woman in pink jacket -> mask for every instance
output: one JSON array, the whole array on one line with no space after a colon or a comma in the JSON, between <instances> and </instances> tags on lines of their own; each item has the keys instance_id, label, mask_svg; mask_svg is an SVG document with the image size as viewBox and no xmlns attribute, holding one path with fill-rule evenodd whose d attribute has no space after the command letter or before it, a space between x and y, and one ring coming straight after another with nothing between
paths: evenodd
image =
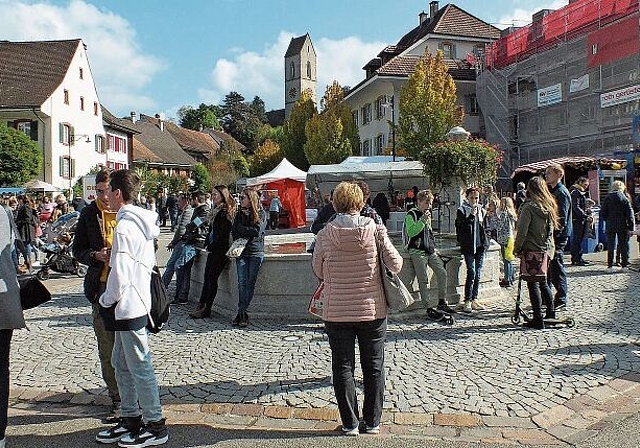
<instances>
[{"instance_id":1,"label":"woman in pink jacket","mask_svg":"<svg viewBox=\"0 0 640 448\"><path fill-rule=\"evenodd\" d=\"M356 435L362 432L378 434L383 405L384 389L384 344L386 336L386 322L387 308L379 268L376 239L382 248L383 259L390 271L399 272L402 267L402 258L387 236L385 227L376 225L371 218L359 216L364 203L362 191L356 184L343 182L335 188L332 202L337 214L318 234L312 263L314 272L325 283L323 317L332 353L333 385L342 422L342 429L346 435ZM361 427L354 378L356 337L359 345L364 387L363 422Z\"/></svg>"}]
</instances>

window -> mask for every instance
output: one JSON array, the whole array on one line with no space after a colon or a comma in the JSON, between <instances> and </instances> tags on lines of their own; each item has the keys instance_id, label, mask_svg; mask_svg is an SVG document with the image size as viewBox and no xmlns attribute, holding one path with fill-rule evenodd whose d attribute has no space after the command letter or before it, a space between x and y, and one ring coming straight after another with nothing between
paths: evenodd
<instances>
[{"instance_id":1,"label":"window","mask_svg":"<svg viewBox=\"0 0 640 448\"><path fill-rule=\"evenodd\" d=\"M352 116L354 124L356 127L357 129L358 125L358 111L356 110L357 111L352 111Z\"/></svg>"},{"instance_id":2,"label":"window","mask_svg":"<svg viewBox=\"0 0 640 448\"><path fill-rule=\"evenodd\" d=\"M376 137L375 150L375 155L382 155L384 152L385 143L384 142L384 134L380 134Z\"/></svg>"},{"instance_id":3,"label":"window","mask_svg":"<svg viewBox=\"0 0 640 448\"><path fill-rule=\"evenodd\" d=\"M80 79L84 79L83 74L83 69L81 66L79 69L79 77Z\"/></svg>"},{"instance_id":4,"label":"window","mask_svg":"<svg viewBox=\"0 0 640 448\"><path fill-rule=\"evenodd\" d=\"M293 61L290 62L289 71L290 79L294 79L295 77L295 65Z\"/></svg>"},{"instance_id":5,"label":"window","mask_svg":"<svg viewBox=\"0 0 640 448\"><path fill-rule=\"evenodd\" d=\"M477 44L479 45L475 45L473 49L473 54L479 59L481 59L484 53L484 45Z\"/></svg>"},{"instance_id":6,"label":"window","mask_svg":"<svg viewBox=\"0 0 640 448\"><path fill-rule=\"evenodd\" d=\"M120 153L127 154L127 140L124 138L112 135L108 135L106 140L107 146L107 150Z\"/></svg>"},{"instance_id":7,"label":"window","mask_svg":"<svg viewBox=\"0 0 640 448\"><path fill-rule=\"evenodd\" d=\"M312 77L312 73L310 60L309 62L308 60L306 64L307 78L311 79Z\"/></svg>"},{"instance_id":8,"label":"window","mask_svg":"<svg viewBox=\"0 0 640 448\"><path fill-rule=\"evenodd\" d=\"M93 105L94 111L94 115L96 115L97 116L99 112L98 102L94 102Z\"/></svg>"},{"instance_id":9,"label":"window","mask_svg":"<svg viewBox=\"0 0 640 448\"><path fill-rule=\"evenodd\" d=\"M15 128L23 133L28 136L31 136L31 121L19 121L15 123Z\"/></svg>"},{"instance_id":10,"label":"window","mask_svg":"<svg viewBox=\"0 0 640 448\"><path fill-rule=\"evenodd\" d=\"M85 109L84 102L84 98L82 97L80 97L80 110L84 111Z\"/></svg>"},{"instance_id":11,"label":"window","mask_svg":"<svg viewBox=\"0 0 640 448\"><path fill-rule=\"evenodd\" d=\"M365 125L371 122L372 120L372 110L371 103L367 104L361 108L362 120L362 124Z\"/></svg>"},{"instance_id":12,"label":"window","mask_svg":"<svg viewBox=\"0 0 640 448\"><path fill-rule=\"evenodd\" d=\"M445 42L441 43L440 48L441 49L443 53L443 57L446 59L454 59L455 57L455 48L453 44L448 42Z\"/></svg>"},{"instance_id":13,"label":"window","mask_svg":"<svg viewBox=\"0 0 640 448\"><path fill-rule=\"evenodd\" d=\"M369 139L362 141L362 155L365 156L371 156L371 140Z\"/></svg>"},{"instance_id":14,"label":"window","mask_svg":"<svg viewBox=\"0 0 640 448\"><path fill-rule=\"evenodd\" d=\"M98 153L105 153L106 149L106 138L100 134L96 134L94 137L95 151Z\"/></svg>"},{"instance_id":15,"label":"window","mask_svg":"<svg viewBox=\"0 0 640 448\"><path fill-rule=\"evenodd\" d=\"M65 89L64 89L63 93L64 97L64 104L69 104L69 91Z\"/></svg>"},{"instance_id":16,"label":"window","mask_svg":"<svg viewBox=\"0 0 640 448\"><path fill-rule=\"evenodd\" d=\"M384 96L380 96L376 99L375 106L375 115L377 120L378 120L382 119L385 115L385 107L386 99Z\"/></svg>"},{"instance_id":17,"label":"window","mask_svg":"<svg viewBox=\"0 0 640 448\"><path fill-rule=\"evenodd\" d=\"M67 123L59 123L59 142L65 145L69 145L71 141L73 134L73 127Z\"/></svg>"},{"instance_id":18,"label":"window","mask_svg":"<svg viewBox=\"0 0 640 448\"><path fill-rule=\"evenodd\" d=\"M74 170L73 163L72 159L68 156L62 156L59 160L59 175L66 179L70 179L74 174Z\"/></svg>"},{"instance_id":19,"label":"window","mask_svg":"<svg viewBox=\"0 0 640 448\"><path fill-rule=\"evenodd\" d=\"M475 94L471 94L467 96L467 113L470 115L478 115L480 112L479 107L477 102L477 98Z\"/></svg>"}]
</instances>

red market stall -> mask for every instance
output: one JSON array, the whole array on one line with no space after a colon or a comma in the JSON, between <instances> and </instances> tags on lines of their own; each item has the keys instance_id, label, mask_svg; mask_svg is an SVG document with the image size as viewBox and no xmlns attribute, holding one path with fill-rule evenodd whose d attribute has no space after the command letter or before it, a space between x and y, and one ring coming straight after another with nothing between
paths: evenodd
<instances>
[{"instance_id":1,"label":"red market stall","mask_svg":"<svg viewBox=\"0 0 640 448\"><path fill-rule=\"evenodd\" d=\"M305 196L305 184L307 173L292 165L285 157L279 165L270 172L254 178L247 178L247 186L257 186L269 190L277 190L284 209L288 214L290 228L304 227L306 223Z\"/></svg>"}]
</instances>

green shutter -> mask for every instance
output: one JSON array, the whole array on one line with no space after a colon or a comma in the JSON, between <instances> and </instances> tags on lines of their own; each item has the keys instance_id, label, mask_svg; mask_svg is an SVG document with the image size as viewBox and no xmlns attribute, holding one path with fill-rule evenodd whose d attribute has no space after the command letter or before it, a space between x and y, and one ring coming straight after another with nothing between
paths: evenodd
<instances>
[{"instance_id":1,"label":"green shutter","mask_svg":"<svg viewBox=\"0 0 640 448\"><path fill-rule=\"evenodd\" d=\"M96 152L100 152L99 149L99 140L100 136L96 134L94 137L94 148Z\"/></svg>"},{"instance_id":2,"label":"green shutter","mask_svg":"<svg viewBox=\"0 0 640 448\"><path fill-rule=\"evenodd\" d=\"M34 121L36 120L30 122L30 136L31 140L38 142L38 121Z\"/></svg>"},{"instance_id":3,"label":"green shutter","mask_svg":"<svg viewBox=\"0 0 640 448\"><path fill-rule=\"evenodd\" d=\"M63 123L59 123L59 141L60 143L64 143L64 125Z\"/></svg>"},{"instance_id":4,"label":"green shutter","mask_svg":"<svg viewBox=\"0 0 640 448\"><path fill-rule=\"evenodd\" d=\"M59 175L60 177L64 177L64 159L61 155L59 158Z\"/></svg>"},{"instance_id":5,"label":"green shutter","mask_svg":"<svg viewBox=\"0 0 640 448\"><path fill-rule=\"evenodd\" d=\"M70 176L71 178L75 177L75 159L70 159L70 172L71 170Z\"/></svg>"},{"instance_id":6,"label":"green shutter","mask_svg":"<svg viewBox=\"0 0 640 448\"><path fill-rule=\"evenodd\" d=\"M75 133L74 128L75 127L71 126L69 128L69 144L72 145L75 141Z\"/></svg>"}]
</instances>

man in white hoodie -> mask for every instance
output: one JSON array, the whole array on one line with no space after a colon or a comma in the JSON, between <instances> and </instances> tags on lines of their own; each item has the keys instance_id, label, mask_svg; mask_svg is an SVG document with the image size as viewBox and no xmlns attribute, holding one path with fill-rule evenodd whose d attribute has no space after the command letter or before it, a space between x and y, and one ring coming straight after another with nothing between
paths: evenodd
<instances>
[{"instance_id":1,"label":"man in white hoodie","mask_svg":"<svg viewBox=\"0 0 640 448\"><path fill-rule=\"evenodd\" d=\"M109 264L111 268L105 291L100 298L101 312L109 329L115 331L114 347L111 359L121 397L121 418L119 423L111 428L98 433L96 440L102 443L117 443L121 447L131 447L135 448L160 445L168 441L168 433L162 413L157 382L151 359L147 328L148 314L151 307L150 282L152 269L156 263L154 243L160 232L156 213L133 205L133 201L138 196L140 188L140 177L131 169L112 172L107 196L111 209L117 213Z\"/></svg>"}]
</instances>

